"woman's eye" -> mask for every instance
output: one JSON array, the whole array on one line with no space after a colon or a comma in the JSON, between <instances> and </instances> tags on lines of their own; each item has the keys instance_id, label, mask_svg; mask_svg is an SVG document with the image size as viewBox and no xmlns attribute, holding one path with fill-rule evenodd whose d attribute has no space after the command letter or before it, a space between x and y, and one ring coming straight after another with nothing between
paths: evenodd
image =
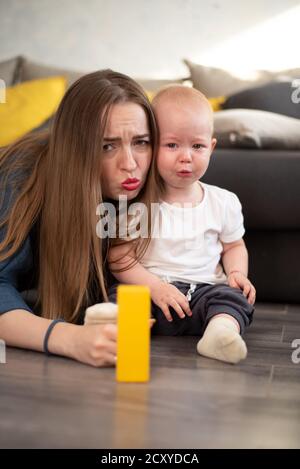
<instances>
[{"instance_id":1,"label":"woman's eye","mask_svg":"<svg viewBox=\"0 0 300 469\"><path fill-rule=\"evenodd\" d=\"M137 139L134 143L135 145L142 146L146 146L150 144L150 141L149 140L139 139L138 141Z\"/></svg>"},{"instance_id":2,"label":"woman's eye","mask_svg":"<svg viewBox=\"0 0 300 469\"><path fill-rule=\"evenodd\" d=\"M108 144L104 144L103 147L103 151L106 152L111 151L113 149L113 145L109 143Z\"/></svg>"}]
</instances>

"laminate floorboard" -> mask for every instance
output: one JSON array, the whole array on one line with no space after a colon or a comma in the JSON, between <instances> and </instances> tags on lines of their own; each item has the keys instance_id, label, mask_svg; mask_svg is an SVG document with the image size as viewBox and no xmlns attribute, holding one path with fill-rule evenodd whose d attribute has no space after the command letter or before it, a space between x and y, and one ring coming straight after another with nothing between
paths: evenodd
<instances>
[{"instance_id":1,"label":"laminate floorboard","mask_svg":"<svg viewBox=\"0 0 300 469\"><path fill-rule=\"evenodd\" d=\"M300 355L292 346L293 341L300 338L300 305L258 304L256 308L255 319L245 336L248 348L248 358L240 364L232 365L201 357L196 352L197 337L153 337L151 349L151 380L146 384L132 384L116 383L114 368L97 369L60 357L47 357L40 353L11 348L7 348L7 364L0 364L0 448L204 448L300 448L300 363L292 362L292 353Z\"/></svg>"}]
</instances>

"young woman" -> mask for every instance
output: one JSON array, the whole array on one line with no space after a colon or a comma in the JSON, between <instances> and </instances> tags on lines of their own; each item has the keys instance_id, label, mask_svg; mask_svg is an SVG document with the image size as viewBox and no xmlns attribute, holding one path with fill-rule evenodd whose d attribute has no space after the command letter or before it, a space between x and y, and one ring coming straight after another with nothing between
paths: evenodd
<instances>
[{"instance_id":1,"label":"young woman","mask_svg":"<svg viewBox=\"0 0 300 469\"><path fill-rule=\"evenodd\" d=\"M127 76L108 70L88 74L78 80L67 92L58 110L50 133L38 134L27 136L8 148L2 150L0 157L0 219L0 337L8 345L62 355L96 366L110 365L116 363L116 325L94 326L82 325L82 314L88 305L107 300L106 288L108 271L106 261L109 242L96 235L97 216L97 205L106 200L116 200L121 196L127 196L129 203L138 199L149 206L154 197L153 191L155 187L152 156L157 144L157 129L154 116L148 100L140 86ZM33 287L37 287L39 316L28 305L19 292Z\"/></svg>"}]
</instances>

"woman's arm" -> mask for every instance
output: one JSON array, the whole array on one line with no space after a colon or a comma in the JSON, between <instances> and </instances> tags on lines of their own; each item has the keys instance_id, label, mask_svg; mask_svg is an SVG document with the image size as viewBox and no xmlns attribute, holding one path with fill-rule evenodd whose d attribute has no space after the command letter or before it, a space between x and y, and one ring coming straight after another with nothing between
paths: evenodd
<instances>
[{"instance_id":1,"label":"woman's arm","mask_svg":"<svg viewBox=\"0 0 300 469\"><path fill-rule=\"evenodd\" d=\"M98 367L103 366L114 365L116 361L116 349L117 329L114 324L108 324L104 326L93 325L91 326L82 326L61 322L56 324L51 333L48 344L48 348L51 353L68 357ZM39 351L43 351L43 343L46 332L49 326L52 321L35 315L24 310L14 310L0 315L0 338L5 341L7 345L22 348Z\"/></svg>"},{"instance_id":2,"label":"woman's arm","mask_svg":"<svg viewBox=\"0 0 300 469\"><path fill-rule=\"evenodd\" d=\"M18 290L18 278L21 273L26 273L32 266L32 253L29 237L16 254L0 263L0 314L0 339L4 340L7 345L38 351L43 351L43 341L51 320L35 316L29 307L24 301ZM103 366L115 364L117 330L115 325L97 326L79 326L67 323L57 323L51 333L48 344L49 351L55 354L62 355L95 366Z\"/></svg>"},{"instance_id":3,"label":"woman's arm","mask_svg":"<svg viewBox=\"0 0 300 469\"><path fill-rule=\"evenodd\" d=\"M43 351L43 341L46 331L52 320L41 318L25 310L15 309L0 315L0 338L4 340L7 345L39 351ZM59 324L55 325L58 329Z\"/></svg>"}]
</instances>

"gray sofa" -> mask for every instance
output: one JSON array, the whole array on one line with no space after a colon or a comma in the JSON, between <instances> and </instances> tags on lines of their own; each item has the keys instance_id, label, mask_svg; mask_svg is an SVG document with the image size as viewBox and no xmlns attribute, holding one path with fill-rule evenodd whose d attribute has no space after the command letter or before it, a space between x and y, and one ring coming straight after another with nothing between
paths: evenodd
<instances>
[{"instance_id":1,"label":"gray sofa","mask_svg":"<svg viewBox=\"0 0 300 469\"><path fill-rule=\"evenodd\" d=\"M300 302L300 270L299 266L300 250L300 151L258 150L236 149L216 149L211 159L210 166L202 181L223 187L236 193L240 199L243 207L246 231L245 240L249 253L249 275L257 289L257 299L261 301Z\"/></svg>"}]
</instances>

